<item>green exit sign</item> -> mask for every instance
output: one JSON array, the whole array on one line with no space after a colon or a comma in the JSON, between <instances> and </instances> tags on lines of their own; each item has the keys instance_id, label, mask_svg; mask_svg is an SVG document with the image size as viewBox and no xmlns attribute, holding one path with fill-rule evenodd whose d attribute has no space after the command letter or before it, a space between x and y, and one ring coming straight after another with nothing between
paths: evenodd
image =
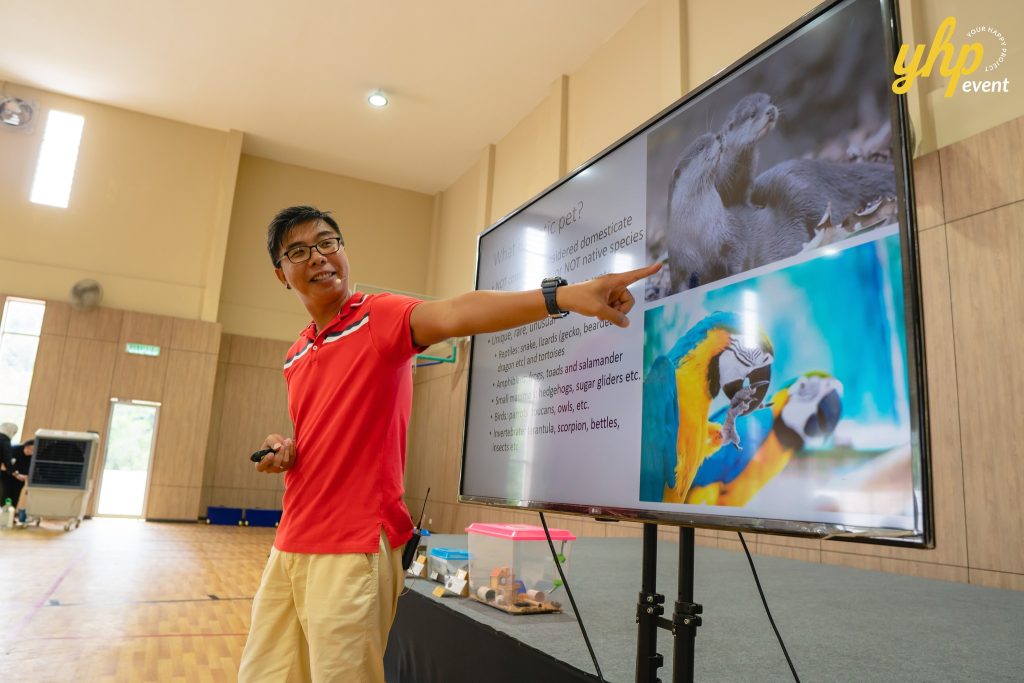
<instances>
[{"instance_id":1,"label":"green exit sign","mask_svg":"<svg viewBox=\"0 0 1024 683\"><path fill-rule=\"evenodd\" d=\"M136 343L126 343L126 352L130 354L156 357L160 355L160 348L159 346Z\"/></svg>"}]
</instances>

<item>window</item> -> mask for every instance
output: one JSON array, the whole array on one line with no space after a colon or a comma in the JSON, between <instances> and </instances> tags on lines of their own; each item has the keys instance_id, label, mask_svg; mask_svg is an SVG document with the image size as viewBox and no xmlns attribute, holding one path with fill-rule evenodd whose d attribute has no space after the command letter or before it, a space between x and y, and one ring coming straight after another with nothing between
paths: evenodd
<instances>
[{"instance_id":1,"label":"window","mask_svg":"<svg viewBox=\"0 0 1024 683\"><path fill-rule=\"evenodd\" d=\"M0 323L0 423L11 422L18 425L18 433L14 440L18 442L24 440L24 421L46 302L8 297L5 302Z\"/></svg>"},{"instance_id":2,"label":"window","mask_svg":"<svg viewBox=\"0 0 1024 683\"><path fill-rule=\"evenodd\" d=\"M31 193L31 202L63 208L67 208L84 124L84 117L52 109L48 115L38 163Z\"/></svg>"}]
</instances>

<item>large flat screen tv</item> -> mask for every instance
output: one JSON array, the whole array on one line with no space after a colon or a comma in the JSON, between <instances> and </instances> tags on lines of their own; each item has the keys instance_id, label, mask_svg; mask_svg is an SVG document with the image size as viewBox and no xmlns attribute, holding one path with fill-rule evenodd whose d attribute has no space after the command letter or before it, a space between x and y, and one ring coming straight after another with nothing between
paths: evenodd
<instances>
[{"instance_id":1,"label":"large flat screen tv","mask_svg":"<svg viewBox=\"0 0 1024 683\"><path fill-rule=\"evenodd\" d=\"M501 219L478 238L477 288L519 291L538 287L543 277L559 274L575 282L661 260L663 270L632 288L637 301L626 330L574 315L474 338L471 352L460 500L610 518L928 547L933 545L922 327L906 110L890 86L899 33L891 0L843 0L822 5L520 208Z\"/></svg>"}]
</instances>

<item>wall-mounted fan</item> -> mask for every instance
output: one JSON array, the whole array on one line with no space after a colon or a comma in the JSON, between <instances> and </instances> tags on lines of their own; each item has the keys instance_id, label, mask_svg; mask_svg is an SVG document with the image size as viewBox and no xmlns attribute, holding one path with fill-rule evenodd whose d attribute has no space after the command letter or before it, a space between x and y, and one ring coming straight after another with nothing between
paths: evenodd
<instances>
[{"instance_id":1,"label":"wall-mounted fan","mask_svg":"<svg viewBox=\"0 0 1024 683\"><path fill-rule=\"evenodd\" d=\"M12 96L0 94L0 121L4 126L27 132L33 128L37 106L33 102Z\"/></svg>"},{"instance_id":2,"label":"wall-mounted fan","mask_svg":"<svg viewBox=\"0 0 1024 683\"><path fill-rule=\"evenodd\" d=\"M99 306L102 300L103 292L102 287L99 282L93 279L84 279L75 283L70 292L70 298L72 307L78 310L86 311L91 310Z\"/></svg>"}]
</instances>

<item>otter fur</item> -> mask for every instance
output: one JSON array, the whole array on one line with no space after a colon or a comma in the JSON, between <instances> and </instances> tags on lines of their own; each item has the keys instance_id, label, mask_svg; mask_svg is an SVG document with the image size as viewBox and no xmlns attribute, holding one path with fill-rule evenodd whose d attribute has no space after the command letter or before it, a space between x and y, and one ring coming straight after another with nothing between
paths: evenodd
<instances>
[{"instance_id":1,"label":"otter fur","mask_svg":"<svg viewBox=\"0 0 1024 683\"><path fill-rule=\"evenodd\" d=\"M672 292L677 292L736 273L739 243L732 217L724 206L715 184L722 153L721 135L709 133L698 137L687 147L675 169L669 190L667 244Z\"/></svg>"},{"instance_id":2,"label":"otter fur","mask_svg":"<svg viewBox=\"0 0 1024 683\"><path fill-rule=\"evenodd\" d=\"M778 109L773 105L768 95L764 93L754 93L744 97L732 108L719 132L722 137L723 154L716 183L716 187L726 207L746 204L757 166L757 142L774 127L779 115Z\"/></svg>"},{"instance_id":3,"label":"otter fur","mask_svg":"<svg viewBox=\"0 0 1024 683\"><path fill-rule=\"evenodd\" d=\"M756 207L773 207L783 211L788 215L800 218L811 230L818 225L827 209L835 218L844 219L879 198L895 196L895 172L892 163L872 162L845 163L812 159L793 159L778 164L758 176L750 191L750 204Z\"/></svg>"},{"instance_id":4,"label":"otter fur","mask_svg":"<svg viewBox=\"0 0 1024 683\"><path fill-rule=\"evenodd\" d=\"M835 218L842 220L882 197L895 197L894 167L886 163L842 163L809 159L796 159L780 163L758 176L751 189L750 204L732 207L729 211L742 236L743 252L741 270L747 270L798 254L813 237L816 229L827 211Z\"/></svg>"}]
</instances>

